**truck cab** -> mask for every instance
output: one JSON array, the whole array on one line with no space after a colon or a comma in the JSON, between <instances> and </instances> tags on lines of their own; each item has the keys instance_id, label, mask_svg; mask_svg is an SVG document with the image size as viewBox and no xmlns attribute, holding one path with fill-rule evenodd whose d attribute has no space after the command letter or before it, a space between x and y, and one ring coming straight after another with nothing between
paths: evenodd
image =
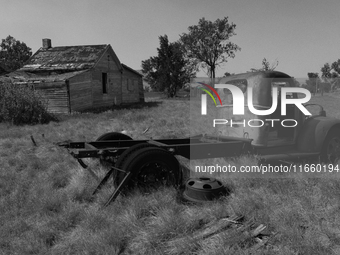
<instances>
[{"instance_id":1,"label":"truck cab","mask_svg":"<svg viewBox=\"0 0 340 255\"><path fill-rule=\"evenodd\" d=\"M295 82L293 78L284 73L276 71L265 71L240 74L222 78L218 84L231 84L238 87L243 93L244 97L244 115L233 115L233 95L229 89L216 89L222 100L222 105L218 106L217 112L217 118L229 120L226 125L217 125L216 127L220 135L252 139L252 146L256 152L266 161L281 159L289 160L298 159L309 157L321 157L326 161L333 161L340 156L340 120L327 117L321 106L318 113L312 116L306 115L294 104L286 104L286 115L282 115L281 102L282 88L295 87ZM249 109L247 97L249 95L248 88L252 88L252 103L254 108L258 110L263 110L270 109L273 104L273 96L277 96L277 107L274 112L268 115L259 115L252 113ZM306 97L301 93L296 93L293 88L290 93L285 91L284 98L289 99L296 99ZM273 88L277 88L277 94L273 93ZM309 106L307 102L304 106L307 110Z\"/></svg>"}]
</instances>

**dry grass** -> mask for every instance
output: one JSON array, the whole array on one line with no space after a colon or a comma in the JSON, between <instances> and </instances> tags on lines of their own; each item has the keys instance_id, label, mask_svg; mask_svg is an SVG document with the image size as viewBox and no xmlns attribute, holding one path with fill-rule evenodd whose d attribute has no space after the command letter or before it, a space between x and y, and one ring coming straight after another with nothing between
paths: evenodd
<instances>
[{"instance_id":1,"label":"dry grass","mask_svg":"<svg viewBox=\"0 0 340 255\"><path fill-rule=\"evenodd\" d=\"M322 178L301 178L294 176L287 178L231 178L223 173L218 176L232 191L230 195L210 204L190 205L178 203L176 189L164 188L150 194L142 194L137 190L132 194L120 197L107 208L101 207L113 190L108 186L93 199L90 195L96 185L95 180L75 162L65 150L54 145L53 143L68 140L94 140L105 132L125 130L135 139L185 137L194 132L202 131L205 127L200 125L190 126L189 100L162 100L156 97L144 107L133 109L121 109L98 114L90 113L62 117L62 122L44 125L16 127L0 124L0 254L254 254L340 254L340 218L339 209L340 183L338 179ZM255 251L250 247L253 241L242 237L241 233L234 229L227 231L219 238L210 238L203 240L191 240L189 236L205 224L235 214L245 215L245 223L251 221L268 226L266 230L270 235L269 243ZM322 101L328 113L337 117L339 107L337 99L324 96L325 100L315 96L314 101ZM231 161L220 159L198 162L204 164L256 164L255 158L244 157ZM87 160L102 176L107 171L94 160ZM180 237L189 237L178 246L173 246L170 241ZM35 147L30 139L31 134L39 146ZM147 133L143 134L145 128L150 128ZM185 165L190 165L188 161L183 161Z\"/></svg>"}]
</instances>

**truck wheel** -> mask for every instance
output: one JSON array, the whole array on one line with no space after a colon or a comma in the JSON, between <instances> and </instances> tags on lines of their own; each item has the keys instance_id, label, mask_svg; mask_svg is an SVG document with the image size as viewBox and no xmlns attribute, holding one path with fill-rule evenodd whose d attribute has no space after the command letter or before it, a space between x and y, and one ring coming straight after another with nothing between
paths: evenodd
<instances>
[{"instance_id":1,"label":"truck wheel","mask_svg":"<svg viewBox=\"0 0 340 255\"><path fill-rule=\"evenodd\" d=\"M122 168L125 162L130 155L141 149L151 147L156 147L155 145L147 143L140 143L132 146L125 150L120 156L116 162L115 166L118 168Z\"/></svg>"},{"instance_id":2,"label":"truck wheel","mask_svg":"<svg viewBox=\"0 0 340 255\"><path fill-rule=\"evenodd\" d=\"M97 138L96 141L102 141L119 140L133 140L130 136L117 132L108 132L110 133L106 133ZM111 165L115 163L115 159L114 157L106 156L101 156L100 159L100 164L104 166L109 168ZM113 175L114 179L116 175L116 171L114 171Z\"/></svg>"},{"instance_id":3,"label":"truck wheel","mask_svg":"<svg viewBox=\"0 0 340 255\"><path fill-rule=\"evenodd\" d=\"M108 132L110 133L106 133L97 138L96 141L100 141L117 140L133 140L130 136L117 132Z\"/></svg>"},{"instance_id":4,"label":"truck wheel","mask_svg":"<svg viewBox=\"0 0 340 255\"><path fill-rule=\"evenodd\" d=\"M121 167L124 171L132 173L131 179L125 188L130 189L137 186L144 189L156 188L163 185L172 185L176 186L180 185L181 179L181 175L180 166L178 160L171 154L167 151L161 148L155 147L145 147L147 148L142 148L129 155L125 160ZM122 181L126 174L122 172L118 172L116 182L118 184Z\"/></svg>"},{"instance_id":5,"label":"truck wheel","mask_svg":"<svg viewBox=\"0 0 340 255\"><path fill-rule=\"evenodd\" d=\"M323 145L321 156L322 156L322 160L327 163L336 163L340 158L340 129L339 130L338 128L330 130L324 142L324 147Z\"/></svg>"},{"instance_id":6,"label":"truck wheel","mask_svg":"<svg viewBox=\"0 0 340 255\"><path fill-rule=\"evenodd\" d=\"M148 143L141 143L132 146L125 150L119 157L115 164L116 167L120 169L122 169L123 165L129 156L138 150L149 147L154 147L156 146ZM118 180L117 176L117 172L115 169L115 173L113 176L113 180L116 186L117 187L119 183ZM124 175L123 171L122 174Z\"/></svg>"}]
</instances>

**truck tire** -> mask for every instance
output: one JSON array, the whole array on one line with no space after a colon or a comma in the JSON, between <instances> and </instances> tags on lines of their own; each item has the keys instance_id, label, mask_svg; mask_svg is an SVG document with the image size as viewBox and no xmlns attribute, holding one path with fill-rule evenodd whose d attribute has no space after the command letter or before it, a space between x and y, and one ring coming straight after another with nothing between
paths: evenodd
<instances>
[{"instance_id":1,"label":"truck tire","mask_svg":"<svg viewBox=\"0 0 340 255\"><path fill-rule=\"evenodd\" d=\"M124 151L119 157L115 164L115 167L122 169L123 165L129 156L138 150L149 147L154 147L156 146L148 143L141 143L132 146ZM113 175L113 181L116 187L117 187L119 183L117 179L117 172L115 169L115 173Z\"/></svg>"},{"instance_id":2,"label":"truck tire","mask_svg":"<svg viewBox=\"0 0 340 255\"><path fill-rule=\"evenodd\" d=\"M329 131L329 132L325 139L321 154L321 158L323 162L332 164L337 163L337 162L340 158L340 129L338 128L334 128Z\"/></svg>"},{"instance_id":3,"label":"truck tire","mask_svg":"<svg viewBox=\"0 0 340 255\"><path fill-rule=\"evenodd\" d=\"M147 143L138 143L140 144L136 144L130 147L123 152L118 159L115 165L118 168L122 168L125 162L130 155L141 149L151 147L156 147L155 145Z\"/></svg>"},{"instance_id":4,"label":"truck tire","mask_svg":"<svg viewBox=\"0 0 340 255\"><path fill-rule=\"evenodd\" d=\"M130 189L138 186L144 190L148 190L151 188L156 188L163 185L169 186L172 185L178 187L181 183L181 172L179 163L177 159L171 154L167 151L161 148L149 146L145 148L141 148L127 156L122 165L121 169L127 172L133 173L129 182L125 188ZM122 181L126 174L123 172L117 172L116 184L118 185Z\"/></svg>"},{"instance_id":5,"label":"truck tire","mask_svg":"<svg viewBox=\"0 0 340 255\"><path fill-rule=\"evenodd\" d=\"M100 136L95 140L98 141L102 141L119 140L133 140L130 136L117 132L109 132ZM100 160L100 164L108 168L115 163L115 159L114 157L106 156L101 156L99 162ZM116 171L114 171L113 176L114 179L116 175L117 174Z\"/></svg>"},{"instance_id":6,"label":"truck tire","mask_svg":"<svg viewBox=\"0 0 340 255\"><path fill-rule=\"evenodd\" d=\"M108 132L110 133L106 133L97 138L96 141L100 141L117 140L133 140L130 136L117 132Z\"/></svg>"}]
</instances>

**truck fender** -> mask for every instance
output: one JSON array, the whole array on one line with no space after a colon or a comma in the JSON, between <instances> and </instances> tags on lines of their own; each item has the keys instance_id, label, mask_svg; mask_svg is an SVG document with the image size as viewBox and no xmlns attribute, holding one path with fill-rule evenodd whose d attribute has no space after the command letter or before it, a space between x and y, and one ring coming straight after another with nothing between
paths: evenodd
<instances>
[{"instance_id":1,"label":"truck fender","mask_svg":"<svg viewBox=\"0 0 340 255\"><path fill-rule=\"evenodd\" d=\"M336 128L340 128L340 119L333 118L321 116L314 116L316 117L311 117L305 121L297 136L297 147L298 151L305 152L321 152L325 140L327 136L331 129Z\"/></svg>"}]
</instances>

